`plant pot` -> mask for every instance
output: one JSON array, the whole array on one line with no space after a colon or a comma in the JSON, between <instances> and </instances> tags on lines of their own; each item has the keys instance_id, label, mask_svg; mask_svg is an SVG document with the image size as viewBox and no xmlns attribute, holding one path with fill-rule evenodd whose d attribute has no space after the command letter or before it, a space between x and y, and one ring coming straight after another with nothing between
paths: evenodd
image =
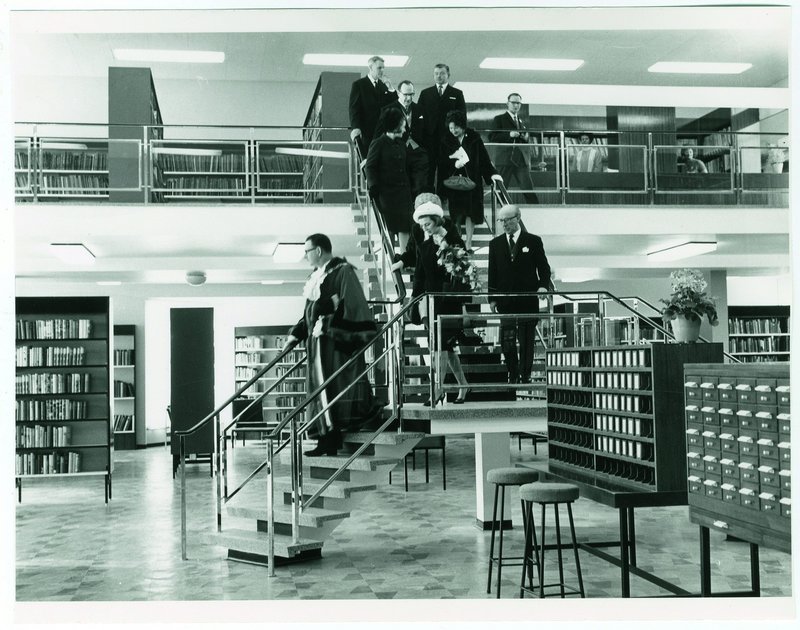
<instances>
[{"instance_id":1,"label":"plant pot","mask_svg":"<svg viewBox=\"0 0 800 630\"><path fill-rule=\"evenodd\" d=\"M673 333L677 342L684 343L694 343L699 339L701 322L700 320L687 319L684 315L677 315L675 319L671 320L671 324Z\"/></svg>"},{"instance_id":2,"label":"plant pot","mask_svg":"<svg viewBox=\"0 0 800 630\"><path fill-rule=\"evenodd\" d=\"M769 167L769 172L779 174L783 172L784 167L784 163L782 162L777 162L773 163L771 163L767 166Z\"/></svg>"}]
</instances>

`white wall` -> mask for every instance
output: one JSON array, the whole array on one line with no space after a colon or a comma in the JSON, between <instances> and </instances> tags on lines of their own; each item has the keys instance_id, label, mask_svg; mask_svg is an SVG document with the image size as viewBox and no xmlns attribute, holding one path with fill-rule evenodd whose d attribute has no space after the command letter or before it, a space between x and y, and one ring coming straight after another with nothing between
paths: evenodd
<instances>
[{"instance_id":1,"label":"white wall","mask_svg":"<svg viewBox=\"0 0 800 630\"><path fill-rule=\"evenodd\" d=\"M728 278L728 299L730 305L739 306L755 305L753 306L792 305L792 277L789 273L785 275L764 277L738 277L732 276Z\"/></svg>"}]
</instances>

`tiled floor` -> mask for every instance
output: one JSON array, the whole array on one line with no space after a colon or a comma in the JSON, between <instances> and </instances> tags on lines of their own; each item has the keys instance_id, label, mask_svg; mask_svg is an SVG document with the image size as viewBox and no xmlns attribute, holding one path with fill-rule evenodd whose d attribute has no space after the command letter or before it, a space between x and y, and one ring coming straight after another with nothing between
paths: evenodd
<instances>
[{"instance_id":1,"label":"tiled floor","mask_svg":"<svg viewBox=\"0 0 800 630\"><path fill-rule=\"evenodd\" d=\"M115 453L113 500L105 506L100 479L45 480L27 483L16 509L16 595L18 602L224 600L349 600L486 599L486 563L490 534L475 528L473 440L468 437L447 438L448 488L442 492L439 454L431 452L431 483L424 484L423 458L419 455L417 470L410 473L409 493L403 492L402 471L388 484L367 496L326 542L321 560L278 568L276 577L269 579L265 568L226 560L223 549L201 544L198 534L214 531L214 483L205 464L188 467L189 527L188 562L180 559L180 497L178 481L171 477L171 455L162 447ZM698 528L690 523L686 506L637 510L638 566L693 591L699 590ZM748 545L712 534L713 586L715 590L743 590L749 586ZM617 511L581 498L574 507L578 539L613 539L618 527ZM620 596L619 569L586 553L580 555L588 598L616 598ZM765 597L791 596L791 557L785 553L761 549L762 592ZM233 450L232 470L241 477L263 456L260 448L250 444ZM519 568L504 570L502 598L518 597ZM633 576L632 591L635 596L656 596L666 594L657 587ZM513 461L543 460L542 447L537 458L529 442L518 453L515 441L512 450ZM521 527L506 533L507 551L520 551ZM568 556L567 580L575 582L572 561ZM515 497L513 518L519 523L519 505Z\"/></svg>"}]
</instances>

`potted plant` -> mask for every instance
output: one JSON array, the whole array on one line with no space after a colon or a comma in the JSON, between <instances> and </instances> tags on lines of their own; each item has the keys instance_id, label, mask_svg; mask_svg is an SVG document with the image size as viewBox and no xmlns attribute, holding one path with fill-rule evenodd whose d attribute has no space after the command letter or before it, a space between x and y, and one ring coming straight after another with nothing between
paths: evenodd
<instances>
[{"instance_id":1,"label":"potted plant","mask_svg":"<svg viewBox=\"0 0 800 630\"><path fill-rule=\"evenodd\" d=\"M677 342L695 342L699 337L700 326L703 316L707 317L711 325L715 326L719 324L718 316L714 299L706 295L705 291L707 284L700 271L691 269L674 270L670 275L672 292L669 298L659 300L666 306L661 310L665 321L670 321Z\"/></svg>"},{"instance_id":2,"label":"potted plant","mask_svg":"<svg viewBox=\"0 0 800 630\"><path fill-rule=\"evenodd\" d=\"M786 159L786 153L784 149L774 144L769 144L769 148L767 155L768 172L777 173L782 173Z\"/></svg>"}]
</instances>

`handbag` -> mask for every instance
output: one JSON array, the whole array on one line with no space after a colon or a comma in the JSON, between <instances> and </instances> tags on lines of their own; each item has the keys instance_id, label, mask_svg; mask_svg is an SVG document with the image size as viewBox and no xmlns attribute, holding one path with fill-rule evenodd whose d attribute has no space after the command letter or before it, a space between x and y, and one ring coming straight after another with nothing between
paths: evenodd
<instances>
[{"instance_id":1,"label":"handbag","mask_svg":"<svg viewBox=\"0 0 800 630\"><path fill-rule=\"evenodd\" d=\"M465 175L454 174L443 181L443 185L448 189L460 191L471 191L476 187L476 183Z\"/></svg>"}]
</instances>

